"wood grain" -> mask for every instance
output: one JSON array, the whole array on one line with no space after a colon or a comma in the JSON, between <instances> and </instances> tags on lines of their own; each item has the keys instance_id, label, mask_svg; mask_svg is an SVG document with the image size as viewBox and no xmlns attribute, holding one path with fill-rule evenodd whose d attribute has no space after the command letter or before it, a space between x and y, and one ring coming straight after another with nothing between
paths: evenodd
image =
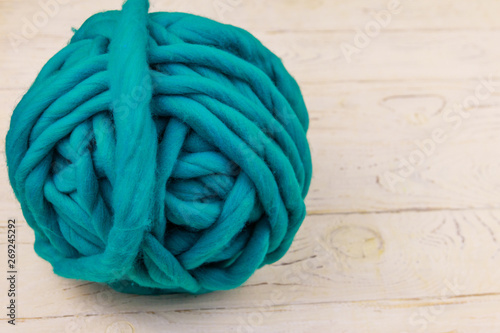
<instances>
[{"instance_id":1,"label":"wood grain","mask_svg":"<svg viewBox=\"0 0 500 333\"><path fill-rule=\"evenodd\" d=\"M300 84L310 113L309 139L314 163L314 175L307 203L308 215L289 252L282 260L258 271L244 286L235 290L198 296L174 295L153 297L119 294L100 284L64 279L53 274L50 265L35 255L33 231L27 226L8 182L4 148L11 112L47 60L67 43L72 31L94 12L120 8L122 0L66 0L26 42L13 48L10 36L22 33L24 22L43 10L38 0L0 0L0 106L0 227L0 257L6 250L6 227L8 217L18 220L18 255L19 263L18 330L24 332L274 332L433 332L498 332L500 328L500 264L500 163L497 146L500 141L500 91L499 2L493 0L465 1L400 0L397 13L391 14L389 23L360 48L355 39L393 2L384 0L367 1L285 0L193 0L151 1L151 11L186 11L248 29L281 58ZM350 44L359 50L347 58L341 47ZM15 332L0 315L0 332ZM0 283L1 305L7 301L5 281ZM6 272L6 260L1 259L0 272ZM437 130L442 140L435 140Z\"/></svg>"},{"instance_id":2,"label":"wood grain","mask_svg":"<svg viewBox=\"0 0 500 333\"><path fill-rule=\"evenodd\" d=\"M364 214L342 214L311 216L307 218L287 256L279 262L260 270L242 287L236 290L197 296L176 295L152 297L119 294L99 284L65 279L53 275L49 264L36 256L32 250L33 232L23 224L18 229L20 239L19 260L21 266L19 292L21 298L30 301L22 307L22 321L40 320L48 327L58 327L88 325L96 329L125 319L139 331L161 326L165 320L172 323L173 330L195 332L209 322L208 331L216 332L224 325L244 329L242 322L252 324L258 318L264 317L263 327L253 327L258 330L286 331L291 325L304 328L298 332L309 332L318 324L347 329L346 320L357 331L369 328L373 321L379 322L378 333L396 328L410 332L437 332L441 329L471 331L483 325L471 319L476 315L498 318L494 307L499 304L498 281L500 270L497 264L500 248L497 237L500 232L500 210L471 210L467 211L443 211ZM452 317L468 310L468 314L458 326ZM0 239L5 239L5 228L0 228ZM363 312L367 317L356 316L355 312ZM489 325L500 328L493 319ZM430 330L420 330L426 324Z\"/></svg>"}]
</instances>

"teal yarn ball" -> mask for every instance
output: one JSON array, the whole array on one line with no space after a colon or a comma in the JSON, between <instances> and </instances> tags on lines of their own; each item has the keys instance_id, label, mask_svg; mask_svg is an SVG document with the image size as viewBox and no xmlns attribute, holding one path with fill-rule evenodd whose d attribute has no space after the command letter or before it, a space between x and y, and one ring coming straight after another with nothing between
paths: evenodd
<instances>
[{"instance_id":1,"label":"teal yarn ball","mask_svg":"<svg viewBox=\"0 0 500 333\"><path fill-rule=\"evenodd\" d=\"M285 254L306 215L304 200L310 184L312 171L310 150L307 140L308 114L298 85L284 67L280 59L244 30L190 14L161 12L149 13L147 0L128 0L121 10L99 13L87 19L65 47L49 60L14 110L6 140L6 151L9 179L27 222L35 232L35 253L52 264L55 273L63 277L104 283L121 292L141 294L202 293L239 287L260 267L275 262Z\"/></svg>"}]
</instances>

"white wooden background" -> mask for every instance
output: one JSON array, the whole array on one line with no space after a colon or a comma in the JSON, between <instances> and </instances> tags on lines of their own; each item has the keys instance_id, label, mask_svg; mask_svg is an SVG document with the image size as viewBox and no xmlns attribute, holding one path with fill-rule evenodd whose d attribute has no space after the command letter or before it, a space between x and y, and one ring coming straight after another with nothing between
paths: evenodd
<instances>
[{"instance_id":1,"label":"white wooden background","mask_svg":"<svg viewBox=\"0 0 500 333\"><path fill-rule=\"evenodd\" d=\"M48 58L65 45L71 35L71 27L77 27L94 12L120 8L122 0L61 0L57 10L18 46L13 47L8 37L23 35L23 27L45 10L38 0L0 0L0 139L2 171L0 176L0 273L6 270L6 224L9 216L18 219L18 324L15 329L6 323L5 310L0 311L0 332L200 332L500 332L500 41L500 2L493 0L401 0L397 12L390 14L390 23L362 44L356 43L357 30L375 26L377 13L392 5L390 0L355 1L327 0L152 0L151 11L188 11L247 29L278 54L302 87L311 120L309 137L314 161L314 177L307 201L308 215L290 251L281 261L258 271L241 289L198 296L173 296L151 297L118 294L103 285L60 278L52 273L50 265L36 256L32 248L33 232L27 227L7 180L4 158L4 140L12 110ZM7 281L0 275L0 309L7 305ZM424 155L418 143L431 141L436 130L444 139L433 140L434 147ZM359 45L358 52L348 59L343 55L341 45ZM480 90L479 105L466 105L461 116L456 106L472 101ZM404 160L417 166L403 168Z\"/></svg>"}]
</instances>

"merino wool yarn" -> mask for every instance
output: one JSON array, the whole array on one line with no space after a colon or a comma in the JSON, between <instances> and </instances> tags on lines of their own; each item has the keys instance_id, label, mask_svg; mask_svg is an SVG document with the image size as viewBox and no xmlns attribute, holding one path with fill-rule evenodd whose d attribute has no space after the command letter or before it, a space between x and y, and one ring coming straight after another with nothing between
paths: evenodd
<instances>
[{"instance_id":1,"label":"merino wool yarn","mask_svg":"<svg viewBox=\"0 0 500 333\"><path fill-rule=\"evenodd\" d=\"M149 13L147 0L128 0L121 10L99 13L87 19L68 44L47 63L14 110L6 140L6 150L9 178L26 220L35 233L35 252L51 264L55 273L64 277L106 283L118 291L137 294L200 293L234 288L242 284L259 268L280 259L288 249L306 214L304 199L308 191L312 169L310 151L306 138L308 115L298 84L285 69L280 59L244 30L190 14L161 12Z\"/></svg>"}]
</instances>

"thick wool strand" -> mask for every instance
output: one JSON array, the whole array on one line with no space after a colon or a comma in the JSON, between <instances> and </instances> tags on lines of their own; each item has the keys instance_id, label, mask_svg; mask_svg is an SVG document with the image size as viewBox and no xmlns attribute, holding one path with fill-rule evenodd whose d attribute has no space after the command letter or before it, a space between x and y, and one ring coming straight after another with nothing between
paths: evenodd
<instances>
[{"instance_id":1,"label":"thick wool strand","mask_svg":"<svg viewBox=\"0 0 500 333\"><path fill-rule=\"evenodd\" d=\"M122 292L145 294L198 293L234 288L245 282L256 269L280 259L287 251L306 214L304 199L308 191L312 170L310 151L306 138L308 115L298 84L285 69L280 59L244 30L190 14L161 12L148 14L148 0L128 0L120 11L103 12L90 17L75 33L69 44L48 61L14 111L6 141L6 153L10 181L27 222L35 233L35 252L52 264L55 273L64 277L105 283Z\"/></svg>"}]
</instances>

